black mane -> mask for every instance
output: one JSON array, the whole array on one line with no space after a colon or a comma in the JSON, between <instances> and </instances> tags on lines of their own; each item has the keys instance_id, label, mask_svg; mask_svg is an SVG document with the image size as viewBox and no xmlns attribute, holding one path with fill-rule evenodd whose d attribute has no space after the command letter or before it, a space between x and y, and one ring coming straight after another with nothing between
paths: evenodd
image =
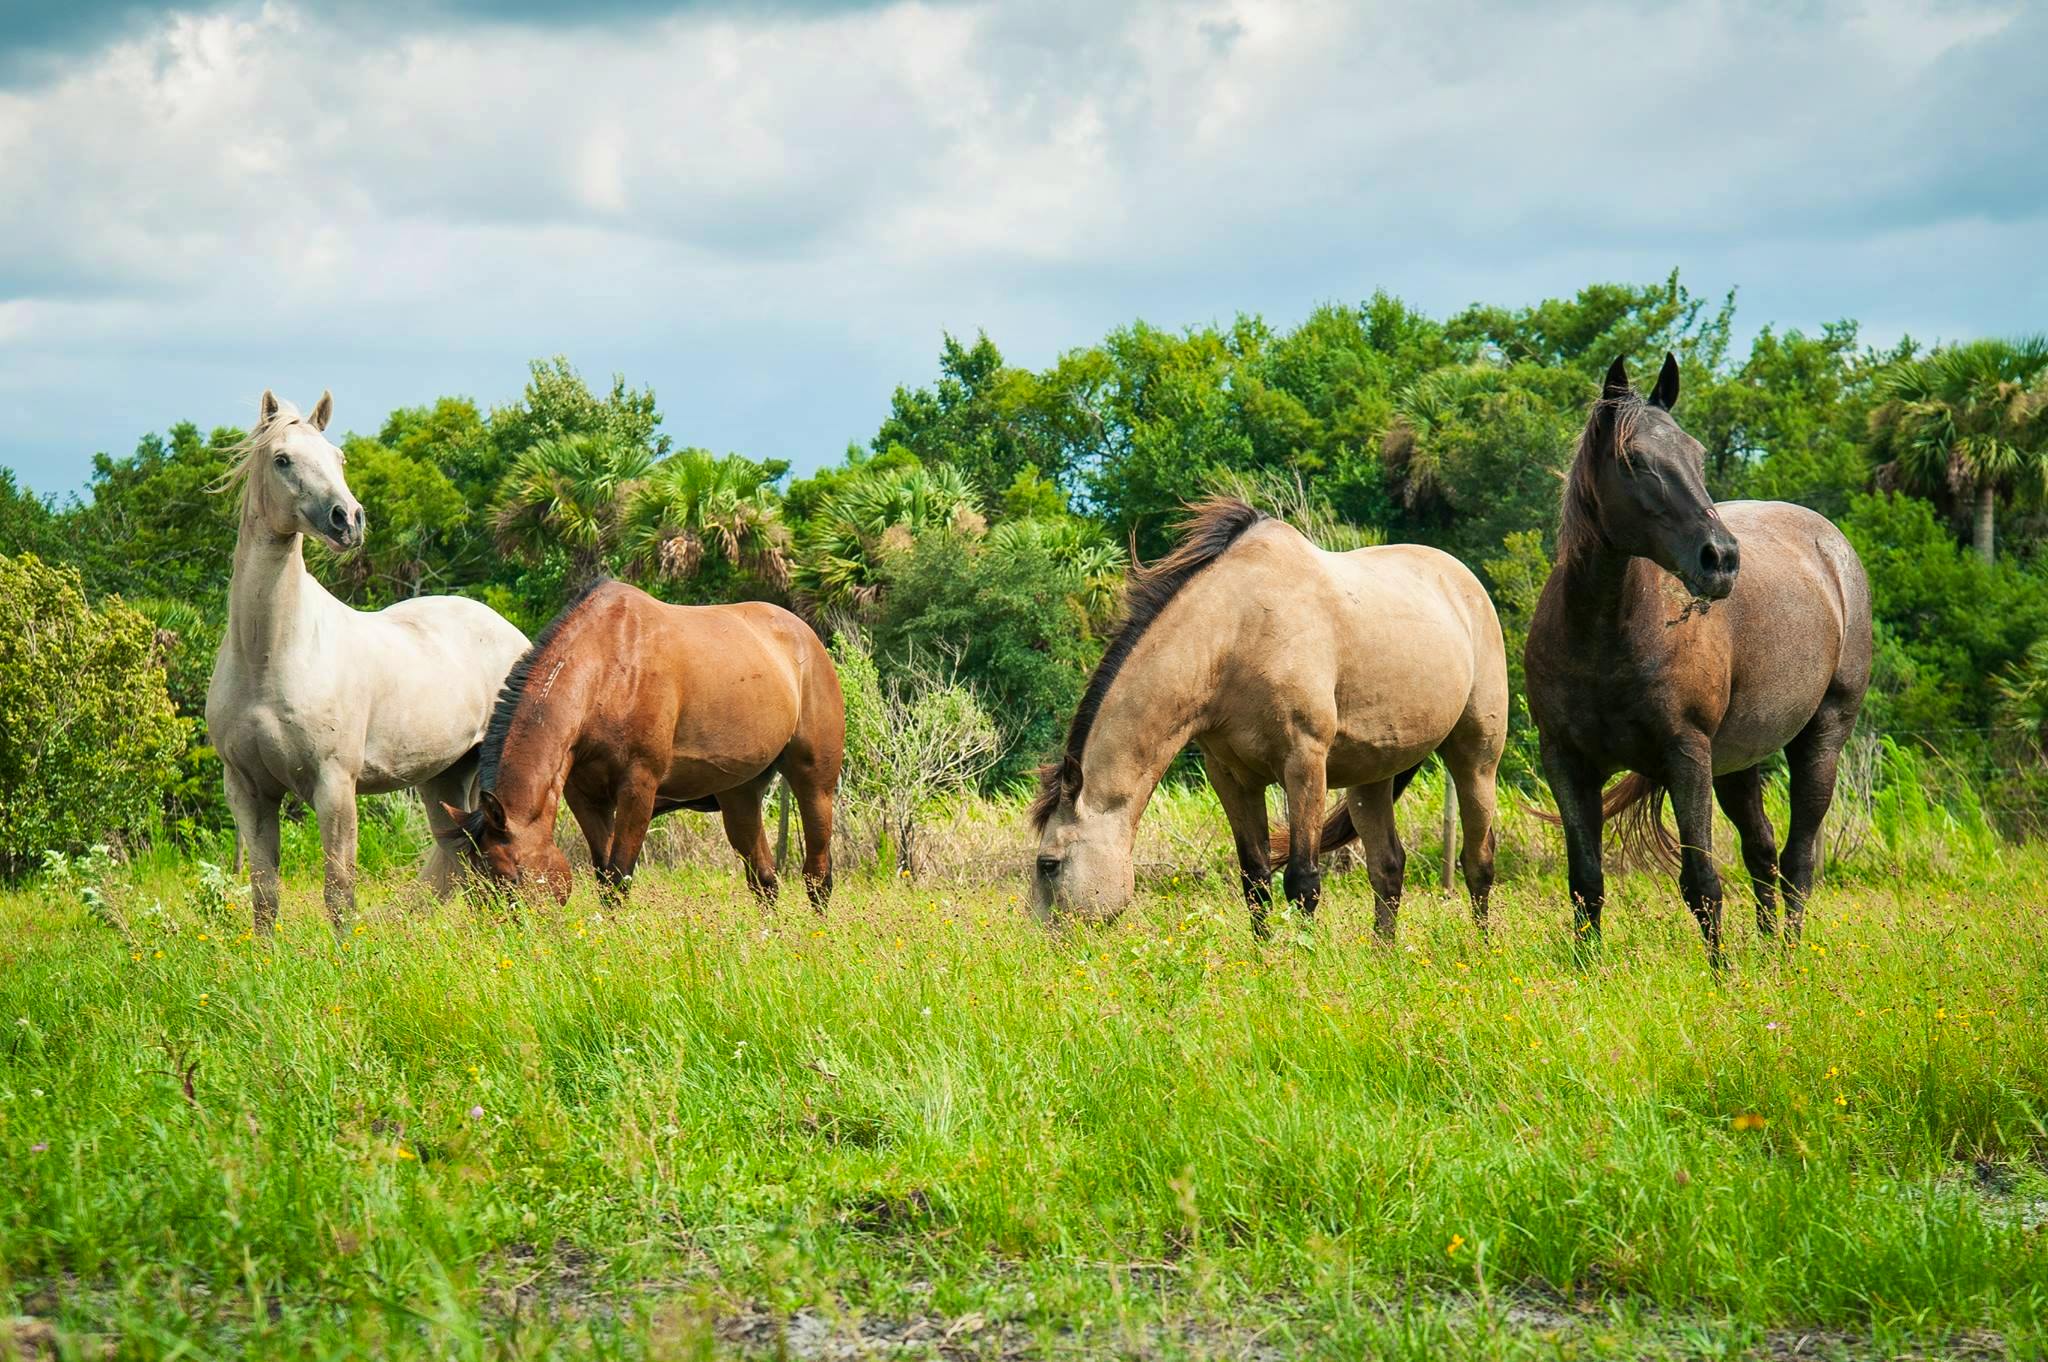
<instances>
[{"instance_id":1,"label":"black mane","mask_svg":"<svg viewBox=\"0 0 2048 1362\"><path fill-rule=\"evenodd\" d=\"M1559 561L1565 561L1598 544L1602 538L1596 483L1603 428L1609 430L1616 457L1627 463L1638 422L1651 405L1632 389L1613 396L1604 396L1592 404L1564 485L1557 543Z\"/></svg>"},{"instance_id":2,"label":"black mane","mask_svg":"<svg viewBox=\"0 0 2048 1362\"><path fill-rule=\"evenodd\" d=\"M1143 635L1187 582L1225 553L1243 533L1268 517L1236 498L1213 497L1190 508L1192 515L1180 525L1181 540L1162 561L1132 573L1126 589L1126 617L1096 668L1072 720L1061 758L1040 768L1040 791L1031 808L1032 825L1041 831L1063 798L1072 799L1081 789L1081 755L1098 712L1113 681Z\"/></svg>"},{"instance_id":3,"label":"black mane","mask_svg":"<svg viewBox=\"0 0 2048 1362\"><path fill-rule=\"evenodd\" d=\"M600 575L579 589L532 642L531 646L512 666L500 688L482 741L479 768L479 790L494 790L503 746L535 665L571 618L601 588L611 584L613 579Z\"/></svg>"}]
</instances>

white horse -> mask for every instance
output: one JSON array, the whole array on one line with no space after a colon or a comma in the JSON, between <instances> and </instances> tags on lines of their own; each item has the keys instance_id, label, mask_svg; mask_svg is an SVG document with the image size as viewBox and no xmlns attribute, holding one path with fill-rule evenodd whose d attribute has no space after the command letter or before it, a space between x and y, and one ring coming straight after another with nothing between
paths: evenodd
<instances>
[{"instance_id":1,"label":"white horse","mask_svg":"<svg viewBox=\"0 0 2048 1362\"><path fill-rule=\"evenodd\" d=\"M250 866L256 931L270 933L278 915L279 804L289 791L317 812L324 855L326 908L338 937L353 910L358 795L418 787L436 833L452 828L442 805L471 805L478 750L499 686L529 642L518 629L478 601L422 596L373 613L354 610L332 597L303 566L304 535L314 534L341 550L363 541L365 513L344 482L342 452L323 435L333 411L330 393L307 416L265 391L257 423L222 486L242 483L240 529L234 558L227 629L216 658L205 709L209 735L225 766L226 792ZM437 894L448 891L457 862L438 835L427 875Z\"/></svg>"}]
</instances>

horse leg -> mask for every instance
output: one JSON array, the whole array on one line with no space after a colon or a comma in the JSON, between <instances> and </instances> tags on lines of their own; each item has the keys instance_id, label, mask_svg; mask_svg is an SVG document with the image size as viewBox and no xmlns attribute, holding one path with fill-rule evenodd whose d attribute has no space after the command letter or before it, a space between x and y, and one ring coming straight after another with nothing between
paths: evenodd
<instances>
[{"instance_id":1,"label":"horse leg","mask_svg":"<svg viewBox=\"0 0 2048 1362\"><path fill-rule=\"evenodd\" d=\"M1495 878L1496 832L1496 780L1499 751L1474 753L1460 750L1465 744L1458 744L1447 751L1449 778L1455 783L1462 834L1460 865L1471 902L1472 919L1482 933L1487 930L1490 893Z\"/></svg>"},{"instance_id":2,"label":"horse leg","mask_svg":"<svg viewBox=\"0 0 2048 1362\"><path fill-rule=\"evenodd\" d=\"M1263 939L1267 934L1267 915L1271 900L1270 885L1271 878L1270 849L1263 786L1255 786L1237 776L1206 750L1204 766L1231 828L1240 866L1242 891L1248 907L1253 934Z\"/></svg>"},{"instance_id":3,"label":"horse leg","mask_svg":"<svg viewBox=\"0 0 2048 1362\"><path fill-rule=\"evenodd\" d=\"M321 837L324 867L324 900L330 923L337 940L346 940L348 924L356 909L354 888L358 832L358 811L353 774L337 769L323 771L316 784L313 801Z\"/></svg>"},{"instance_id":4,"label":"horse leg","mask_svg":"<svg viewBox=\"0 0 2048 1362\"><path fill-rule=\"evenodd\" d=\"M778 897L779 885L763 816L763 798L766 782L756 782L720 797L719 805L725 831L731 846L743 857L748 885L764 908L773 908Z\"/></svg>"},{"instance_id":5,"label":"horse leg","mask_svg":"<svg viewBox=\"0 0 2048 1362\"><path fill-rule=\"evenodd\" d=\"M1760 766L1714 778L1714 789L1719 805L1738 831L1744 864L1756 895L1756 921L1759 934L1768 938L1776 935L1776 890L1779 878L1778 856L1774 833L1764 807L1762 774Z\"/></svg>"},{"instance_id":6,"label":"horse leg","mask_svg":"<svg viewBox=\"0 0 2048 1362\"><path fill-rule=\"evenodd\" d=\"M832 864L832 845L836 775L833 781L823 781L821 770L814 764L807 764L794 772L785 769L784 778L797 804L803 837L802 874L807 897L814 911L822 914L829 902L833 885Z\"/></svg>"},{"instance_id":7,"label":"horse leg","mask_svg":"<svg viewBox=\"0 0 2048 1362\"><path fill-rule=\"evenodd\" d=\"M1375 935L1384 942L1394 941L1405 876L1405 857L1394 816L1394 799L1391 779L1353 788L1344 793L1375 898Z\"/></svg>"},{"instance_id":8,"label":"horse leg","mask_svg":"<svg viewBox=\"0 0 2048 1362\"><path fill-rule=\"evenodd\" d=\"M475 801L475 780L478 764L478 750L474 749L441 773L422 782L418 788L434 840L424 872L424 878L437 898L445 899L460 880L461 862L455 847L445 834L453 833L456 825L443 809L444 803L463 809L471 808Z\"/></svg>"},{"instance_id":9,"label":"horse leg","mask_svg":"<svg viewBox=\"0 0 2048 1362\"><path fill-rule=\"evenodd\" d=\"M612 809L606 802L591 795L572 782L564 788L564 799L586 841L594 873L599 877L601 884L608 884L608 869L613 833Z\"/></svg>"},{"instance_id":10,"label":"horse leg","mask_svg":"<svg viewBox=\"0 0 2048 1362\"><path fill-rule=\"evenodd\" d=\"M1831 695L1805 727L1786 748L1790 774L1791 814L1781 872L1784 886L1787 942L1797 944L1802 934L1805 905L1817 867L1820 829L1833 797L1840 754L1852 730L1861 695L1842 703Z\"/></svg>"},{"instance_id":11,"label":"horse leg","mask_svg":"<svg viewBox=\"0 0 2048 1362\"><path fill-rule=\"evenodd\" d=\"M653 770L636 766L628 769L617 787L610 816L612 835L606 860L597 870L601 896L607 904L616 907L625 897L652 818L660 778Z\"/></svg>"},{"instance_id":12,"label":"horse leg","mask_svg":"<svg viewBox=\"0 0 2048 1362\"><path fill-rule=\"evenodd\" d=\"M1721 949L1722 887L1712 856L1713 783L1710 745L1703 735L1674 751L1666 761L1665 783L1671 799L1681 846L1680 888L1699 925L1711 964L1718 968L1724 963Z\"/></svg>"},{"instance_id":13,"label":"horse leg","mask_svg":"<svg viewBox=\"0 0 2048 1362\"><path fill-rule=\"evenodd\" d=\"M254 934L267 937L274 933L279 907L280 796L260 792L253 783L240 775L233 766L226 766L225 790L236 827L238 848L246 853L251 884Z\"/></svg>"},{"instance_id":14,"label":"horse leg","mask_svg":"<svg viewBox=\"0 0 2048 1362\"><path fill-rule=\"evenodd\" d=\"M1305 918L1312 920L1320 900L1321 874L1318 861L1327 794L1328 747L1298 747L1286 764L1283 776L1290 836L1289 853L1283 877L1284 892L1291 905Z\"/></svg>"},{"instance_id":15,"label":"horse leg","mask_svg":"<svg viewBox=\"0 0 2048 1362\"><path fill-rule=\"evenodd\" d=\"M1542 734L1540 748L1547 781L1556 800L1566 842L1569 886L1573 905L1574 941L1586 945L1596 944L1600 935L1604 892L1601 840L1604 821L1602 798L1603 774L1546 734Z\"/></svg>"}]
</instances>

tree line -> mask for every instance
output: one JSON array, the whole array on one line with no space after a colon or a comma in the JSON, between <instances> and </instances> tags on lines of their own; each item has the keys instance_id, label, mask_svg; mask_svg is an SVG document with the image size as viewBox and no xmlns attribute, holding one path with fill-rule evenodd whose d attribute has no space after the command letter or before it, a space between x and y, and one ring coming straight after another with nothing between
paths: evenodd
<instances>
[{"instance_id":1,"label":"tree line","mask_svg":"<svg viewBox=\"0 0 2048 1362\"><path fill-rule=\"evenodd\" d=\"M1253 316L1173 332L1135 321L1036 370L1008 363L990 337L944 338L934 382L897 389L874 436L805 477L781 462L675 444L652 389L619 379L593 390L564 358L534 362L518 399L488 410L465 396L402 409L343 441L351 487L370 513L368 545L343 557L309 544L310 566L343 599L369 609L415 594L454 591L484 600L533 633L589 574L608 571L675 602L777 599L828 631L853 626L870 647L882 681L944 671L978 692L1002 732L989 783L1013 783L1054 744L1113 623L1125 568L1164 549L1183 503L1206 490L1229 490L1295 523L1328 548L1408 540L1444 547L1474 567L1496 597L1516 671L1528 614L1550 566L1560 479L1601 374L1617 354L1642 370L1675 350L1685 370L1681 423L1703 444L1714 495L1804 502L1841 523L1871 571L1879 654L1864 730L1932 748L1985 790L2012 832L2032 830L2048 805L2048 346L2036 338L1867 347L1850 320L1806 332L1765 327L1737 354L1734 297L1703 299L1673 275L1649 285L1600 284L1522 309L1476 306L1439 320L1386 295L1320 307L1289 329ZM95 602L116 596L154 623L169 697L192 731L167 799L174 818L211 827L222 820L218 771L196 722L225 612L235 508L212 490L241 431L179 424L121 456L96 455L88 489L61 502L30 496L0 469L0 552L65 566ZM1518 702L1509 776L1531 778L1533 742Z\"/></svg>"}]
</instances>

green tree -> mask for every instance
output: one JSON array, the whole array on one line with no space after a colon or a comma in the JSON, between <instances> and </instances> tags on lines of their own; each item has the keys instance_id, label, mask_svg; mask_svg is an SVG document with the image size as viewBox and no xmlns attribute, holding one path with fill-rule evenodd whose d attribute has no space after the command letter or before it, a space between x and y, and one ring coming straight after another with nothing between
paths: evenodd
<instances>
[{"instance_id":1,"label":"green tree","mask_svg":"<svg viewBox=\"0 0 2048 1362\"><path fill-rule=\"evenodd\" d=\"M46 850L73 854L97 842L143 832L151 825L165 791L174 784L187 726L175 713L166 690L154 629L148 620L116 599L92 609L76 571L24 555L0 558L0 769L0 874L15 875L38 863Z\"/></svg>"},{"instance_id":2,"label":"green tree","mask_svg":"<svg viewBox=\"0 0 2048 1362\"><path fill-rule=\"evenodd\" d=\"M1880 646L1880 659L1866 711L1878 729L1914 734L1942 749L1962 751L1976 745L1994 717L1995 693L1990 680L2018 660L2048 629L2048 580L2009 559L1991 563L1955 543L1928 502L1903 494L1856 496L1841 524L1862 560L1871 582Z\"/></svg>"},{"instance_id":3,"label":"green tree","mask_svg":"<svg viewBox=\"0 0 2048 1362\"><path fill-rule=\"evenodd\" d=\"M686 583L721 568L729 577L713 586L736 587L728 575L736 574L780 594L790 585L790 538L771 484L787 467L761 464L733 453L720 459L699 448L686 448L666 458L632 491L625 514L621 547L630 571L643 579Z\"/></svg>"},{"instance_id":4,"label":"green tree","mask_svg":"<svg viewBox=\"0 0 2048 1362\"><path fill-rule=\"evenodd\" d=\"M909 674L943 664L980 697L1003 728L1004 755L994 774L998 781L1014 780L1029 771L1057 743L1101 648L1085 607L1087 554L1061 542L1061 533L1012 530L984 541L942 527L928 530L888 563L888 590L881 595L873 632L877 657L890 674Z\"/></svg>"},{"instance_id":5,"label":"green tree","mask_svg":"<svg viewBox=\"0 0 2048 1362\"><path fill-rule=\"evenodd\" d=\"M976 538L986 529L976 495L962 474L949 464L899 466L864 474L847 481L807 524L796 576L803 590L820 610L866 610L875 605L887 585L891 560L910 549L925 530L947 529L966 539Z\"/></svg>"},{"instance_id":6,"label":"green tree","mask_svg":"<svg viewBox=\"0 0 2048 1362\"><path fill-rule=\"evenodd\" d=\"M63 552L59 517L48 501L19 486L12 469L0 468L0 554L34 553L47 559Z\"/></svg>"},{"instance_id":7,"label":"green tree","mask_svg":"<svg viewBox=\"0 0 2048 1362\"><path fill-rule=\"evenodd\" d=\"M491 412L489 433L502 466L509 467L537 444L580 436L602 436L612 443L639 449L655 460L669 453L670 439L658 431L662 420L652 388L628 389L623 376L615 375L609 393L601 398L594 394L566 359L559 355L548 361L531 361L526 389L518 402Z\"/></svg>"},{"instance_id":8,"label":"green tree","mask_svg":"<svg viewBox=\"0 0 2048 1362\"><path fill-rule=\"evenodd\" d=\"M971 346L945 335L940 357L940 377L930 388L898 388L892 397L891 410L869 447L878 454L901 447L926 465L950 464L960 471L985 505L996 505L1000 496L1027 467L1059 484L1068 474L1076 449L1092 428L1092 417L1056 367L1043 376L1009 365L984 333Z\"/></svg>"},{"instance_id":9,"label":"green tree","mask_svg":"<svg viewBox=\"0 0 2048 1362\"><path fill-rule=\"evenodd\" d=\"M1628 358L1632 371L1653 371L1666 351L1677 352L1691 381L1717 371L1728 350L1734 312L1732 291L1712 314L1706 311L1706 300L1685 288L1676 269L1659 285L1601 283L1582 288L1572 299L1550 299L1520 310L1475 305L1446 324L1446 335L1453 341L1478 341L1508 364L1524 363L1575 370L1584 380L1596 379L1618 355Z\"/></svg>"},{"instance_id":10,"label":"green tree","mask_svg":"<svg viewBox=\"0 0 2048 1362\"><path fill-rule=\"evenodd\" d=\"M571 586L605 572L616 554L627 509L641 481L651 473L656 462L645 446L604 433L593 432L545 438L519 456L506 476L495 514L496 530L506 550L537 562L557 547L566 554Z\"/></svg>"},{"instance_id":11,"label":"green tree","mask_svg":"<svg viewBox=\"0 0 2048 1362\"><path fill-rule=\"evenodd\" d=\"M1986 563L1994 560L1996 511L1999 500L2017 496L2038 500L2048 489L2048 422L2038 417L2040 405L2031 390L2048 370L2048 340L2032 337L2017 341L1986 339L1948 347L1892 365L1875 379L1879 404L1870 415L1870 455L1879 464L1880 482L1969 508L1972 546Z\"/></svg>"},{"instance_id":12,"label":"green tree","mask_svg":"<svg viewBox=\"0 0 2048 1362\"><path fill-rule=\"evenodd\" d=\"M155 596L223 603L239 525L235 497L214 491L231 460L230 448L243 437L241 431L223 427L204 438L191 422L171 426L168 437L145 435L132 455L117 459L102 453L94 456L88 502L63 516L63 536L70 546L66 558L79 567L87 590L95 597L116 592L130 597Z\"/></svg>"}]
</instances>

